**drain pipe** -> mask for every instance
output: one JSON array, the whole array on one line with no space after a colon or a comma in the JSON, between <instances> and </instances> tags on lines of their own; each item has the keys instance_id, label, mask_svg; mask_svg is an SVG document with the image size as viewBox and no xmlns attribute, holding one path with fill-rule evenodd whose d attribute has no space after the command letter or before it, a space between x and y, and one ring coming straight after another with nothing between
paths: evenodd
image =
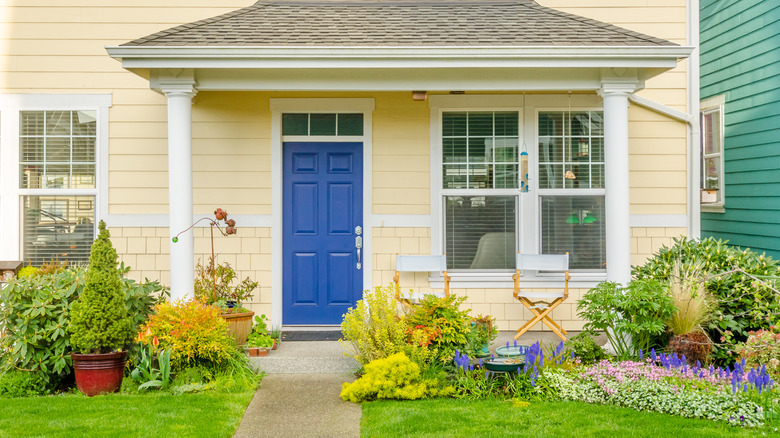
<instances>
[{"instance_id":1,"label":"drain pipe","mask_svg":"<svg viewBox=\"0 0 780 438\"><path fill-rule=\"evenodd\" d=\"M700 210L698 185L700 168L700 153L699 148L700 129L698 117L675 109L652 100L632 94L629 97L629 101L655 112L687 124L687 168L688 176L687 180L689 187L687 191L688 237L697 239L700 237ZM698 115L698 88L695 94L695 108Z\"/></svg>"}]
</instances>

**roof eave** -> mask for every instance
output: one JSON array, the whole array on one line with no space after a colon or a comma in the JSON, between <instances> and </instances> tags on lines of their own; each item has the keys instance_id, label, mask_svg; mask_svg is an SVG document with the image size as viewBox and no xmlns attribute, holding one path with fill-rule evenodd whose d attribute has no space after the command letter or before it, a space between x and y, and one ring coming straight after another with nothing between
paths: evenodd
<instances>
[{"instance_id":1,"label":"roof eave","mask_svg":"<svg viewBox=\"0 0 780 438\"><path fill-rule=\"evenodd\" d=\"M477 46L398 47L290 46L239 47L231 46L114 46L105 48L111 57L121 60L124 68L132 69L147 68L366 68L408 68L509 67L594 67L669 68L674 67L679 59L688 58L694 47L676 46L515 46L511 47Z\"/></svg>"}]
</instances>

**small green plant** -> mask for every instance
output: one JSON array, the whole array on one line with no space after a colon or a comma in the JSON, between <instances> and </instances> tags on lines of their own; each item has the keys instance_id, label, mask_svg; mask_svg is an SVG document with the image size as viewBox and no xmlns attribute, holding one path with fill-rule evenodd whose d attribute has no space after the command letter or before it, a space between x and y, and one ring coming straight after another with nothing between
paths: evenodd
<instances>
[{"instance_id":1,"label":"small green plant","mask_svg":"<svg viewBox=\"0 0 780 438\"><path fill-rule=\"evenodd\" d=\"M438 380L428 381L421 379L420 367L407 357L402 351L387 357L375 360L365 365L365 372L362 377L351 383L344 383L341 395L342 400L358 403L365 401L381 399L401 399L412 400L432 396L441 396L450 395L454 390L451 386L440 387Z\"/></svg>"},{"instance_id":2,"label":"small green plant","mask_svg":"<svg viewBox=\"0 0 780 438\"><path fill-rule=\"evenodd\" d=\"M709 323L715 308L712 298L706 288L704 275L701 262L695 261L686 266L678 259L674 264L669 289L677 311L665 322L673 335L681 335L694 332L703 332Z\"/></svg>"},{"instance_id":3,"label":"small green plant","mask_svg":"<svg viewBox=\"0 0 780 438\"><path fill-rule=\"evenodd\" d=\"M86 284L83 292L73 304L71 310L71 317L68 329L71 334L71 343L74 349L83 353L108 353L122 348L132 339L134 332L133 321L127 310L121 287L121 278L117 266L117 254L111 243L109 233L104 222L99 223L99 234L91 248L90 261L86 276Z\"/></svg>"},{"instance_id":4,"label":"small green plant","mask_svg":"<svg viewBox=\"0 0 780 438\"><path fill-rule=\"evenodd\" d=\"M269 348L273 346L274 340L268 332L266 321L267 321L266 315L262 313L262 315L254 317L254 323L251 331L247 339L247 347L258 347Z\"/></svg>"},{"instance_id":5,"label":"small green plant","mask_svg":"<svg viewBox=\"0 0 780 438\"><path fill-rule=\"evenodd\" d=\"M213 260L204 267L199 262L196 266L196 273L194 294L195 298L207 304L213 304L227 307L230 302L234 303L239 306L241 302L253 297L252 293L258 286L258 282L253 281L248 277L233 287L232 284L237 275L234 269L226 262L220 265L215 264Z\"/></svg>"},{"instance_id":6,"label":"small green plant","mask_svg":"<svg viewBox=\"0 0 780 438\"><path fill-rule=\"evenodd\" d=\"M603 348L597 345L592 335L587 332L583 332L565 341L565 347L567 352L573 352L575 357L579 358L582 363L586 364L590 364L598 362L607 358L607 355L603 349Z\"/></svg>"},{"instance_id":7,"label":"small green plant","mask_svg":"<svg viewBox=\"0 0 780 438\"><path fill-rule=\"evenodd\" d=\"M404 350L406 343L406 323L400 316L398 312L398 304L395 299L395 288L392 284L386 287L376 287L373 292L365 291L363 299L358 301L355 307L348 310L341 325L343 337L339 342L351 345L353 353L344 354L354 357L361 365L365 365L374 360L384 358Z\"/></svg>"},{"instance_id":8,"label":"small green plant","mask_svg":"<svg viewBox=\"0 0 780 438\"><path fill-rule=\"evenodd\" d=\"M589 290L577 304L578 313L580 317L587 321L583 328L590 331L603 330L609 341L615 349L617 357L622 360L638 356L639 351L649 352L653 337L663 332L665 328L665 321L670 318L676 309L666 290L659 282L652 280L634 280L625 288L613 282L602 282L595 288Z\"/></svg>"},{"instance_id":9,"label":"small green plant","mask_svg":"<svg viewBox=\"0 0 780 438\"><path fill-rule=\"evenodd\" d=\"M15 370L9 370L0 374L0 397L31 397L49 394L51 391L51 383L44 379L45 374L34 372Z\"/></svg>"},{"instance_id":10,"label":"small green plant","mask_svg":"<svg viewBox=\"0 0 780 438\"><path fill-rule=\"evenodd\" d=\"M470 309L461 310L460 306L466 298L453 295L446 297L441 297L431 294L424 296L420 303L412 308L406 318L409 326L414 327L421 326L433 329L440 334L432 340L431 347L437 349L440 361L451 362L456 350L463 350L468 346L472 319L468 314Z\"/></svg>"},{"instance_id":11,"label":"small green plant","mask_svg":"<svg viewBox=\"0 0 780 438\"><path fill-rule=\"evenodd\" d=\"M135 382L139 384L138 390L143 390L151 388L155 388L164 389L168 388L171 382L170 349L157 349L159 343L157 339L153 338L151 345L145 347L142 343L138 363L131 373L131 377Z\"/></svg>"},{"instance_id":12,"label":"small green plant","mask_svg":"<svg viewBox=\"0 0 780 438\"><path fill-rule=\"evenodd\" d=\"M38 268L33 266L27 266L20 269L17 274L17 278L23 278L38 274L39 272Z\"/></svg>"},{"instance_id":13,"label":"small green plant","mask_svg":"<svg viewBox=\"0 0 780 438\"><path fill-rule=\"evenodd\" d=\"M495 318L489 315L484 316L480 314L472 320L469 335L469 352L477 355L486 356L490 354L486 347L498 336L498 329L495 322Z\"/></svg>"}]
</instances>

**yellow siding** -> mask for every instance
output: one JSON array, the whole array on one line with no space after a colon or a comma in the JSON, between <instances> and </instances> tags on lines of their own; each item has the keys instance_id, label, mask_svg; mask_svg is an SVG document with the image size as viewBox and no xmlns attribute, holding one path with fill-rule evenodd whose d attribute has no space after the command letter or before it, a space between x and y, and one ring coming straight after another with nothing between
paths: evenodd
<instances>
[{"instance_id":1,"label":"yellow siding","mask_svg":"<svg viewBox=\"0 0 780 438\"><path fill-rule=\"evenodd\" d=\"M579 15L608 23L631 30L667 40L680 45L686 45L686 0L536 0L539 4L565 12ZM683 60L673 71L647 81L646 89L637 94L650 99L658 101L682 111L686 111L686 64Z\"/></svg>"}]
</instances>

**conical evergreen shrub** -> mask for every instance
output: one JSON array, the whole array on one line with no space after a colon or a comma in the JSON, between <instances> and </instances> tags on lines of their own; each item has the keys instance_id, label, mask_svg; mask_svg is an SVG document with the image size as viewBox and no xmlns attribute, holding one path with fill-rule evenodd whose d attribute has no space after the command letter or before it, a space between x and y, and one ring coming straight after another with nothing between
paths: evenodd
<instances>
[{"instance_id":1,"label":"conical evergreen shrub","mask_svg":"<svg viewBox=\"0 0 780 438\"><path fill-rule=\"evenodd\" d=\"M74 350L86 354L108 353L124 347L133 337L133 322L127 310L121 284L120 274L117 268L117 254L111 243L109 233L104 222L102 220L99 224L99 234L91 248L90 261L86 276L86 284L83 292L73 304L71 310L71 320L68 328L71 334L71 344Z\"/></svg>"}]
</instances>

